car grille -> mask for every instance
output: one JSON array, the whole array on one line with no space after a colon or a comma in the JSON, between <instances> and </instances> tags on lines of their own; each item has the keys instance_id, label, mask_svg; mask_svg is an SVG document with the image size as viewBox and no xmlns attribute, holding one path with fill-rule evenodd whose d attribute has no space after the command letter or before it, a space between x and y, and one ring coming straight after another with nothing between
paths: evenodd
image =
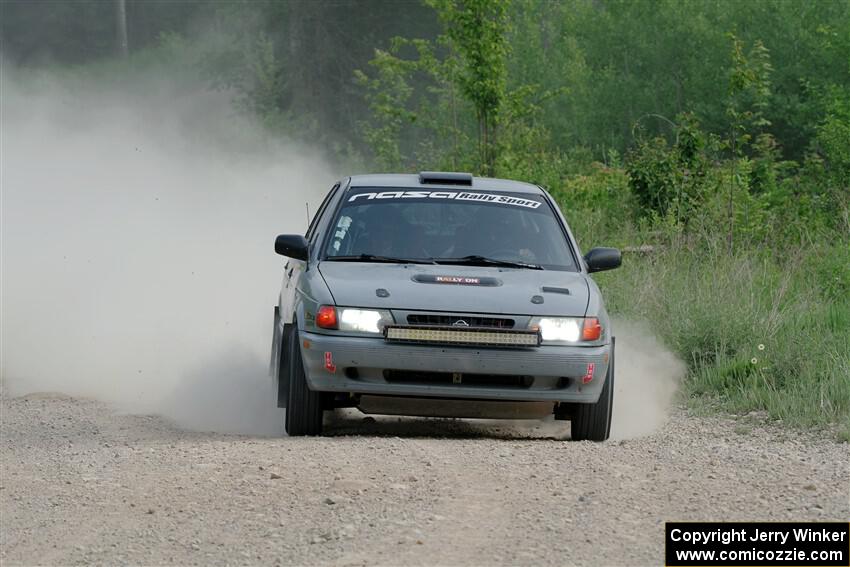
<instances>
[{"instance_id":1,"label":"car grille","mask_svg":"<svg viewBox=\"0 0 850 567\"><path fill-rule=\"evenodd\" d=\"M387 382L430 385L439 384L455 384L461 386L479 386L529 388L534 384L534 378L530 376L482 374L465 373L461 374L455 373L396 370L384 370L383 375Z\"/></svg>"},{"instance_id":2,"label":"car grille","mask_svg":"<svg viewBox=\"0 0 850 567\"><path fill-rule=\"evenodd\" d=\"M434 314L410 314L406 317L409 325L426 326L467 327L509 329L513 328L515 324L515 319L504 318L456 315Z\"/></svg>"}]
</instances>

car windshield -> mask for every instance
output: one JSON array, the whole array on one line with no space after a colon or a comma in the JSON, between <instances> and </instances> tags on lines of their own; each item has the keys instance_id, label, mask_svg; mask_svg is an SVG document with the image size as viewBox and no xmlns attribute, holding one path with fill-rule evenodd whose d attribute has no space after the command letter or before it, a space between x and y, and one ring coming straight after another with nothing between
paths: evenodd
<instances>
[{"instance_id":1,"label":"car windshield","mask_svg":"<svg viewBox=\"0 0 850 567\"><path fill-rule=\"evenodd\" d=\"M558 270L576 271L575 262L565 235L557 218L541 195L517 193L449 190L427 191L372 189L356 189L346 194L325 248L326 260L427 262L528 267Z\"/></svg>"}]
</instances>

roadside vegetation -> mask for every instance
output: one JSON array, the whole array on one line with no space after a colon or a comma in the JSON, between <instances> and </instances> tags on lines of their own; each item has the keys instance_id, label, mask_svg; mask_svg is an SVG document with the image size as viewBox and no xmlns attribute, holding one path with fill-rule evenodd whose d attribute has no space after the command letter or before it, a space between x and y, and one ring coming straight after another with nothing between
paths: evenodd
<instances>
[{"instance_id":1,"label":"roadside vegetation","mask_svg":"<svg viewBox=\"0 0 850 567\"><path fill-rule=\"evenodd\" d=\"M606 244L626 249L623 269L597 276L614 315L645 321L689 366L683 390L692 404L738 413L758 411L796 427L838 426L840 438L850 439L850 0L811 2L755 0L745 3L686 0L623 1L611 0L434 0L400 5L373 0L353 4L330 2L198 2L170 11L162 4L143 18L144 4L129 0L131 62L182 61L184 71L233 94L236 108L259 117L271 133L321 146L347 170L412 171L441 168L530 181L546 186L562 205L584 248ZM95 57L75 45L55 48L54 59L67 57L77 73L91 73L93 59L110 72L127 63L108 57L109 22L105 21ZM30 45L7 30L32 7L10 0L5 13L7 52ZM74 4L102 11L104 3L80 1ZM133 15L137 20L139 44L133 48ZM92 12L85 25L102 19Z\"/></svg>"},{"instance_id":2,"label":"roadside vegetation","mask_svg":"<svg viewBox=\"0 0 850 567\"><path fill-rule=\"evenodd\" d=\"M738 413L763 410L773 419L804 427L838 424L843 438L850 432L850 131L850 47L847 21L825 21L813 30L789 29L795 36L811 31L811 47L838 56L834 75L804 74L803 101L789 102L787 65L800 65L795 54L777 63L762 38L744 39L734 31L748 17L740 5L726 5L728 32L713 26L693 30L679 3L652 3L680 26L664 31L654 44L643 34L616 52L660 79L653 81L615 63L593 69L582 47L584 24L595 30L606 17L615 20L602 36L613 39L618 28L634 31L627 18L647 19L646 3L609 3L601 13L579 2L561 11L549 6L562 26L553 30L539 4L493 0L466 1L428 0L444 29L434 41L397 39L357 76L366 89L373 115L365 131L378 162L387 170L427 167L468 170L541 183L560 201L584 247L615 244L629 250L623 270L598 276L613 314L644 321L689 365L685 391L691 402ZM586 120L574 100L590 90L598 98L583 111L609 114L613 141L600 155L584 146L564 144ZM692 100L664 106L679 110L671 116L655 112L666 87L686 88L689 81L703 81L712 78ZM793 3L775 4L790 29L829 16ZM717 49L698 63L688 59L693 32L713 37ZM639 103L647 113L617 119L610 115ZM546 55L546 40L562 46L559 56ZM788 123L794 115L807 117L797 131ZM666 69L651 64L667 48ZM848 3L820 4L847 14ZM690 2L705 17L714 7ZM510 72L527 80L512 84ZM426 77L428 89L412 86ZM594 81L601 81L609 91L596 90ZM646 26L656 34L661 26Z\"/></svg>"}]
</instances>

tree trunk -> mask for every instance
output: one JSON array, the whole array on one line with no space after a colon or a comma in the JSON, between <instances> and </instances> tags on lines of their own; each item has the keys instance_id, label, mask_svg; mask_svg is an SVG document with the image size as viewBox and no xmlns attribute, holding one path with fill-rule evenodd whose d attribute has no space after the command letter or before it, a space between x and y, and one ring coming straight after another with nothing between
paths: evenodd
<instances>
[{"instance_id":1,"label":"tree trunk","mask_svg":"<svg viewBox=\"0 0 850 567\"><path fill-rule=\"evenodd\" d=\"M728 201L728 220L729 224L727 237L728 249L730 256L733 252L734 242L734 192L737 182L737 135L733 128L731 139L732 156L731 157L730 179Z\"/></svg>"},{"instance_id":2,"label":"tree trunk","mask_svg":"<svg viewBox=\"0 0 850 567\"><path fill-rule=\"evenodd\" d=\"M118 46L119 54L125 58L128 56L128 44L127 23L126 0L116 0L116 21Z\"/></svg>"}]
</instances>

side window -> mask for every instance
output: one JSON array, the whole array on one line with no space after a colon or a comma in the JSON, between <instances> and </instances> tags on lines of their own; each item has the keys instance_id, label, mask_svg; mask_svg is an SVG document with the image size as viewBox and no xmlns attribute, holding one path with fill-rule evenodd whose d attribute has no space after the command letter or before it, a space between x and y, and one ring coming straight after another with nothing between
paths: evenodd
<instances>
[{"instance_id":1,"label":"side window","mask_svg":"<svg viewBox=\"0 0 850 567\"><path fill-rule=\"evenodd\" d=\"M331 256L348 255L351 250L352 239L347 238L352 224L352 217L345 215L341 215L337 224L334 230L332 239L329 246L328 254Z\"/></svg>"},{"instance_id":2,"label":"side window","mask_svg":"<svg viewBox=\"0 0 850 567\"><path fill-rule=\"evenodd\" d=\"M322 215L327 207L328 204L341 184L338 183L333 186L324 199L316 213L311 221L305 236L306 239L312 243L312 240L317 226Z\"/></svg>"}]
</instances>

